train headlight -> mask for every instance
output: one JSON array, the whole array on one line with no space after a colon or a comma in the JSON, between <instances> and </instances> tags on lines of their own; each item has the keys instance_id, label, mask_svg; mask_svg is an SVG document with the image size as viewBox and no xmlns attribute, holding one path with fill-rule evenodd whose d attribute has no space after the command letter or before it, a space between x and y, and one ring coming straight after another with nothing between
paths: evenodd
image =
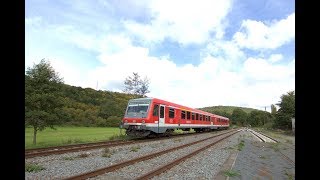
<instances>
[{"instance_id":1,"label":"train headlight","mask_svg":"<svg viewBox=\"0 0 320 180\"><path fill-rule=\"evenodd\" d=\"M143 125L145 122L145 120L142 120Z\"/></svg>"}]
</instances>

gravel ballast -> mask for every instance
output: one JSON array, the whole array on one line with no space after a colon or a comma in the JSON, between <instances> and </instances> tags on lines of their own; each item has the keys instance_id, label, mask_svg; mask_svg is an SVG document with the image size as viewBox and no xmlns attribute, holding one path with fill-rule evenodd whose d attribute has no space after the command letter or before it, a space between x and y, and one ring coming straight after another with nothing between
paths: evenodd
<instances>
[{"instance_id":1,"label":"gravel ballast","mask_svg":"<svg viewBox=\"0 0 320 180\"><path fill-rule=\"evenodd\" d=\"M45 168L45 169L38 172L25 172L26 179L57 179L71 176L83 173L108 166L127 160L134 158L143 156L152 152L158 152L167 149L185 144L209 137L222 132L216 132L210 133L198 134L194 136L177 137L177 138L148 142L137 144L123 146L119 146L107 148L110 150L110 157L101 157L105 150L104 148L87 151L79 152L75 152L58 155L54 155L48 156L31 158L25 160L26 164L36 164Z\"/></svg>"}]
</instances>

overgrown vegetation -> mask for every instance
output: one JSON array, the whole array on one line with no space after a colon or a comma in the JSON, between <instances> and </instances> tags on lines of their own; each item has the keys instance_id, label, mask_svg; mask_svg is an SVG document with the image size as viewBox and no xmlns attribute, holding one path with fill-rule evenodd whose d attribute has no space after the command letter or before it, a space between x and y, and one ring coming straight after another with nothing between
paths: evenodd
<instances>
[{"instance_id":1,"label":"overgrown vegetation","mask_svg":"<svg viewBox=\"0 0 320 180\"><path fill-rule=\"evenodd\" d=\"M244 140L241 140L239 144L238 145L237 149L240 151L242 151L243 148L245 144L244 145Z\"/></svg>"},{"instance_id":2,"label":"overgrown vegetation","mask_svg":"<svg viewBox=\"0 0 320 180\"><path fill-rule=\"evenodd\" d=\"M288 173L290 172L286 171L285 174L289 180L293 180L294 178L294 174L292 173Z\"/></svg>"},{"instance_id":3,"label":"overgrown vegetation","mask_svg":"<svg viewBox=\"0 0 320 180\"><path fill-rule=\"evenodd\" d=\"M39 165L31 163L27 163L26 165L25 163L25 172L38 172L45 169L45 168Z\"/></svg>"},{"instance_id":4,"label":"overgrown vegetation","mask_svg":"<svg viewBox=\"0 0 320 180\"><path fill-rule=\"evenodd\" d=\"M74 157L63 157L63 160L74 160L76 158Z\"/></svg>"},{"instance_id":5,"label":"overgrown vegetation","mask_svg":"<svg viewBox=\"0 0 320 180\"><path fill-rule=\"evenodd\" d=\"M113 136L109 137L109 140L124 140L128 138L129 137L124 134L114 134L116 135L111 135Z\"/></svg>"},{"instance_id":6,"label":"overgrown vegetation","mask_svg":"<svg viewBox=\"0 0 320 180\"><path fill-rule=\"evenodd\" d=\"M227 170L228 171L224 171L224 175L228 177L231 177L240 176L240 172L239 171Z\"/></svg>"},{"instance_id":7,"label":"overgrown vegetation","mask_svg":"<svg viewBox=\"0 0 320 180\"><path fill-rule=\"evenodd\" d=\"M180 138L176 138L178 139L174 139L174 142L181 142L183 140Z\"/></svg>"},{"instance_id":8,"label":"overgrown vegetation","mask_svg":"<svg viewBox=\"0 0 320 180\"><path fill-rule=\"evenodd\" d=\"M132 152L137 152L140 148L140 146L132 146L131 149Z\"/></svg>"},{"instance_id":9,"label":"overgrown vegetation","mask_svg":"<svg viewBox=\"0 0 320 180\"><path fill-rule=\"evenodd\" d=\"M77 156L79 158L84 158L89 156L91 154L87 153L82 153Z\"/></svg>"},{"instance_id":10,"label":"overgrown vegetation","mask_svg":"<svg viewBox=\"0 0 320 180\"><path fill-rule=\"evenodd\" d=\"M114 151L109 149L110 148L105 148L103 152L102 157L105 157L110 158L115 152Z\"/></svg>"},{"instance_id":11,"label":"overgrown vegetation","mask_svg":"<svg viewBox=\"0 0 320 180\"><path fill-rule=\"evenodd\" d=\"M279 145L279 143L268 143L270 144L272 149L276 152L280 150Z\"/></svg>"}]
</instances>

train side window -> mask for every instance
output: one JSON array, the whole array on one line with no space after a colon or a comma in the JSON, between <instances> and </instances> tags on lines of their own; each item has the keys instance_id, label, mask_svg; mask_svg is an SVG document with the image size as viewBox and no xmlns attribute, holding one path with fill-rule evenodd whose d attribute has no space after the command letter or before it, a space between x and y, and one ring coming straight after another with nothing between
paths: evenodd
<instances>
[{"instance_id":1,"label":"train side window","mask_svg":"<svg viewBox=\"0 0 320 180\"><path fill-rule=\"evenodd\" d=\"M192 113L192 120L195 120L195 113Z\"/></svg>"},{"instance_id":2,"label":"train side window","mask_svg":"<svg viewBox=\"0 0 320 180\"><path fill-rule=\"evenodd\" d=\"M161 106L160 109L160 118L164 118L164 106Z\"/></svg>"},{"instance_id":3,"label":"train side window","mask_svg":"<svg viewBox=\"0 0 320 180\"><path fill-rule=\"evenodd\" d=\"M187 119L190 120L190 112L187 111Z\"/></svg>"},{"instance_id":4,"label":"train side window","mask_svg":"<svg viewBox=\"0 0 320 180\"><path fill-rule=\"evenodd\" d=\"M159 105L157 103L155 106L154 104L153 112L153 116L158 116L159 109Z\"/></svg>"},{"instance_id":5,"label":"train side window","mask_svg":"<svg viewBox=\"0 0 320 180\"><path fill-rule=\"evenodd\" d=\"M208 121L208 116L205 116L205 121Z\"/></svg>"},{"instance_id":6,"label":"train side window","mask_svg":"<svg viewBox=\"0 0 320 180\"><path fill-rule=\"evenodd\" d=\"M208 121L211 121L211 117L209 115L208 117Z\"/></svg>"},{"instance_id":7,"label":"train side window","mask_svg":"<svg viewBox=\"0 0 320 180\"><path fill-rule=\"evenodd\" d=\"M185 111L181 111L181 119L185 119Z\"/></svg>"},{"instance_id":8,"label":"train side window","mask_svg":"<svg viewBox=\"0 0 320 180\"><path fill-rule=\"evenodd\" d=\"M169 118L174 118L174 108L169 108Z\"/></svg>"},{"instance_id":9,"label":"train side window","mask_svg":"<svg viewBox=\"0 0 320 180\"><path fill-rule=\"evenodd\" d=\"M202 120L202 114L200 114L200 120Z\"/></svg>"},{"instance_id":10,"label":"train side window","mask_svg":"<svg viewBox=\"0 0 320 180\"><path fill-rule=\"evenodd\" d=\"M200 114L196 113L196 120L199 120L199 115Z\"/></svg>"}]
</instances>

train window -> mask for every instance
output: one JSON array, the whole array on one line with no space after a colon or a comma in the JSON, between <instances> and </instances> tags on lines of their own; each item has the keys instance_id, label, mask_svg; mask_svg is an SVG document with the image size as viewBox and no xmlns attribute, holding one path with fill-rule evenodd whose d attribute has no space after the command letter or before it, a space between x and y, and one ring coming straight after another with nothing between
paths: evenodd
<instances>
[{"instance_id":1,"label":"train window","mask_svg":"<svg viewBox=\"0 0 320 180\"><path fill-rule=\"evenodd\" d=\"M200 114L200 120L202 120L202 114Z\"/></svg>"},{"instance_id":2,"label":"train window","mask_svg":"<svg viewBox=\"0 0 320 180\"><path fill-rule=\"evenodd\" d=\"M205 121L208 121L208 116L205 116Z\"/></svg>"},{"instance_id":3,"label":"train window","mask_svg":"<svg viewBox=\"0 0 320 180\"><path fill-rule=\"evenodd\" d=\"M169 118L174 118L174 108L169 108Z\"/></svg>"},{"instance_id":4,"label":"train window","mask_svg":"<svg viewBox=\"0 0 320 180\"><path fill-rule=\"evenodd\" d=\"M211 117L209 115L208 117L208 121L211 121Z\"/></svg>"},{"instance_id":5,"label":"train window","mask_svg":"<svg viewBox=\"0 0 320 180\"><path fill-rule=\"evenodd\" d=\"M158 116L159 109L159 105L157 103L155 106L154 104L153 112L153 116Z\"/></svg>"},{"instance_id":6,"label":"train window","mask_svg":"<svg viewBox=\"0 0 320 180\"><path fill-rule=\"evenodd\" d=\"M195 118L195 113L192 113L192 120L196 119Z\"/></svg>"},{"instance_id":7,"label":"train window","mask_svg":"<svg viewBox=\"0 0 320 180\"><path fill-rule=\"evenodd\" d=\"M196 120L200 119L199 118L199 114L197 112L196 114Z\"/></svg>"},{"instance_id":8,"label":"train window","mask_svg":"<svg viewBox=\"0 0 320 180\"><path fill-rule=\"evenodd\" d=\"M190 119L190 112L187 111L187 119L191 120Z\"/></svg>"},{"instance_id":9,"label":"train window","mask_svg":"<svg viewBox=\"0 0 320 180\"><path fill-rule=\"evenodd\" d=\"M160 106L160 118L164 118L164 106Z\"/></svg>"},{"instance_id":10,"label":"train window","mask_svg":"<svg viewBox=\"0 0 320 180\"><path fill-rule=\"evenodd\" d=\"M185 111L181 111L181 119L185 119Z\"/></svg>"}]
</instances>

